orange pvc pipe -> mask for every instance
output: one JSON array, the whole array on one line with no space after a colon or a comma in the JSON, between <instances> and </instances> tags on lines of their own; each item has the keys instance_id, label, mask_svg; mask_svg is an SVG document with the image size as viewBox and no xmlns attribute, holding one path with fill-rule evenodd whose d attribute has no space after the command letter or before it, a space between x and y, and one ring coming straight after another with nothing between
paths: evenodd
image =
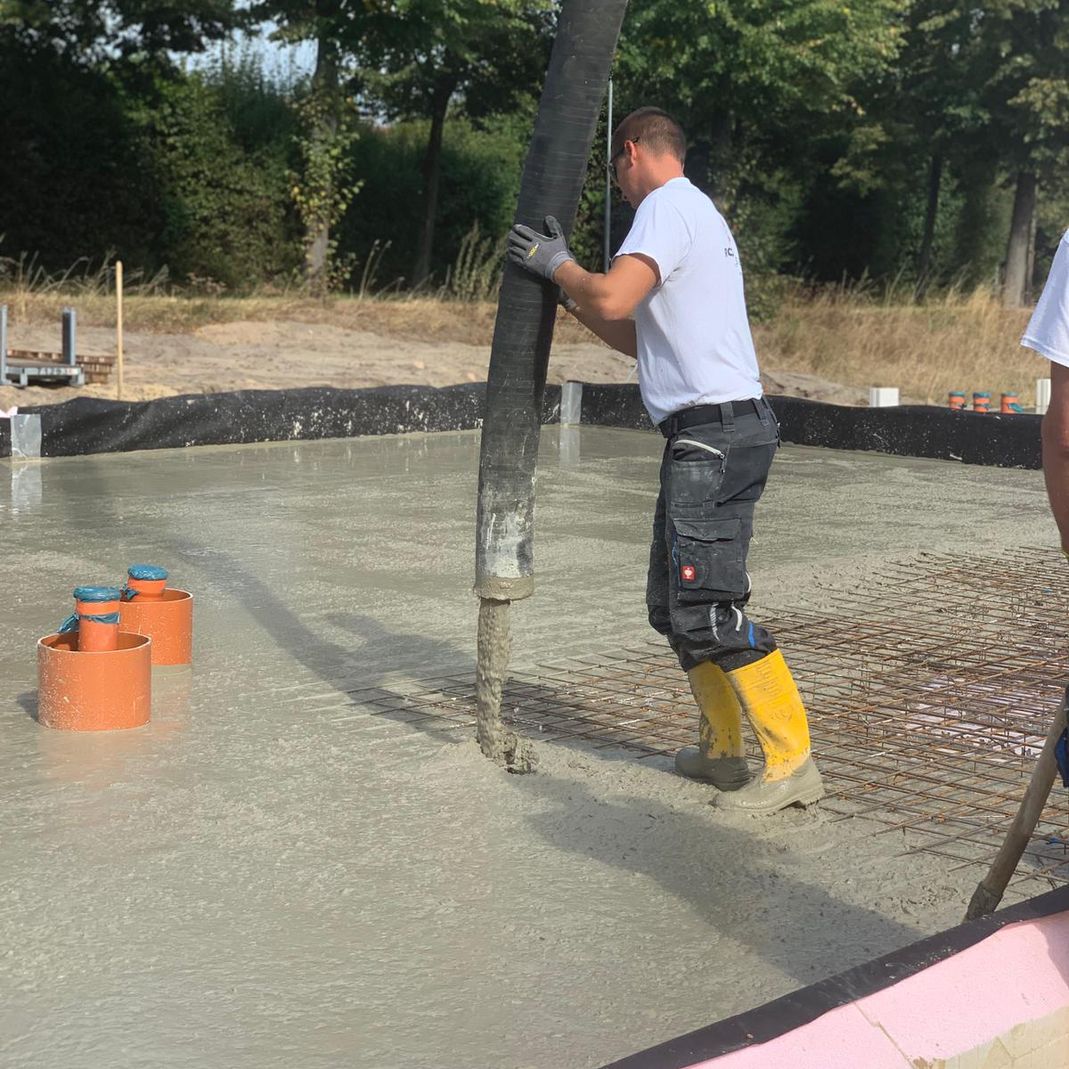
<instances>
[{"instance_id":1,"label":"orange pvc pipe","mask_svg":"<svg viewBox=\"0 0 1069 1069\"><path fill-rule=\"evenodd\" d=\"M128 590L136 592L136 597L148 600L159 600L163 595L166 588L166 579L155 580L137 579L129 575L126 583Z\"/></svg>"},{"instance_id":2,"label":"orange pvc pipe","mask_svg":"<svg viewBox=\"0 0 1069 1069\"><path fill-rule=\"evenodd\" d=\"M75 612L78 616L77 649L86 652L114 651L117 647L119 628L118 615L120 608L120 598L105 601L95 600L83 601L75 597ZM115 623L101 622L90 617L116 615Z\"/></svg>"},{"instance_id":3,"label":"orange pvc pipe","mask_svg":"<svg viewBox=\"0 0 1069 1069\"><path fill-rule=\"evenodd\" d=\"M84 651L75 632L45 636L38 643L38 719L43 725L60 730L95 731L135 728L148 722L151 708L151 640L141 635L118 632L115 650Z\"/></svg>"},{"instance_id":4,"label":"orange pvc pipe","mask_svg":"<svg viewBox=\"0 0 1069 1069\"><path fill-rule=\"evenodd\" d=\"M159 599L144 598L140 595L121 603L120 611L122 630L152 637L152 663L157 666L190 664L192 656L193 598L189 592L168 588Z\"/></svg>"}]
</instances>

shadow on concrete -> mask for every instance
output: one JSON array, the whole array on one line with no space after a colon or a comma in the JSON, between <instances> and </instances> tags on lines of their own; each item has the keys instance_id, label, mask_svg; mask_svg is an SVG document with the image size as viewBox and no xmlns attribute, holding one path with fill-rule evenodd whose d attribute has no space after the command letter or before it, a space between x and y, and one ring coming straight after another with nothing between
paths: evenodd
<instances>
[{"instance_id":1,"label":"shadow on concrete","mask_svg":"<svg viewBox=\"0 0 1069 1069\"><path fill-rule=\"evenodd\" d=\"M733 975L738 973L731 960L731 943L740 943L802 985L913 943L921 933L874 910L842 901L824 886L798 877L783 862L791 860L790 852L760 839L761 824L752 818L710 814L709 820L666 805L654 797L638 796L626 802L609 801L592 793L581 781L538 774L525 779L522 788L539 792L553 807L527 821L542 838L557 849L616 868L628 874L646 876L679 901L686 901L695 914L726 940L722 946L711 938L707 952L721 959L725 991L731 988ZM708 984L697 983L695 996L701 1008L695 1027L740 1010L736 998L726 1007L717 1007ZM798 810L772 817L796 830L800 841L816 818ZM650 1044L666 1037L650 1034ZM784 992L768 992L768 999Z\"/></svg>"},{"instance_id":2,"label":"shadow on concrete","mask_svg":"<svg viewBox=\"0 0 1069 1069\"><path fill-rule=\"evenodd\" d=\"M38 720L39 705L38 692L35 690L21 693L16 698L17 703L32 720Z\"/></svg>"},{"instance_id":3,"label":"shadow on concrete","mask_svg":"<svg viewBox=\"0 0 1069 1069\"><path fill-rule=\"evenodd\" d=\"M387 673L369 666L369 660L359 649L343 646L317 633L263 581L227 553L179 539L173 539L175 549L190 556L213 571L213 584L225 595L244 606L275 643L335 690L352 695L354 708L373 707L375 716L402 723L441 742L456 742L461 724L451 729L437 727L432 720L412 720L419 707L413 704L405 711L406 691L392 687L384 680ZM421 668L423 676L448 662L451 674L468 673L474 680L475 664L471 657L445 641L392 631L366 614L333 614L323 618L359 638L372 649L404 652L404 663L397 668Z\"/></svg>"}]
</instances>

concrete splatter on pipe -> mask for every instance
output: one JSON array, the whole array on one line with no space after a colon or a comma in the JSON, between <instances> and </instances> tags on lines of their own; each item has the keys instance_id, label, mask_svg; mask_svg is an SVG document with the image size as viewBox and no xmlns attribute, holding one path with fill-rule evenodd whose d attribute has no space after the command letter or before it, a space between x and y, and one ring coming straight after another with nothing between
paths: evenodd
<instances>
[{"instance_id":1,"label":"concrete splatter on pipe","mask_svg":"<svg viewBox=\"0 0 1069 1069\"><path fill-rule=\"evenodd\" d=\"M476 594L481 598L477 682L478 736L483 753L511 771L530 771L530 749L505 730L500 719L500 696L508 661L508 605L533 593L534 474L539 440L541 410L556 310L556 288L508 263L504 272L492 345L481 447L476 549ZM531 143L522 177L515 221L541 229L546 215L556 216L568 234L572 228L627 0L564 0Z\"/></svg>"}]
</instances>

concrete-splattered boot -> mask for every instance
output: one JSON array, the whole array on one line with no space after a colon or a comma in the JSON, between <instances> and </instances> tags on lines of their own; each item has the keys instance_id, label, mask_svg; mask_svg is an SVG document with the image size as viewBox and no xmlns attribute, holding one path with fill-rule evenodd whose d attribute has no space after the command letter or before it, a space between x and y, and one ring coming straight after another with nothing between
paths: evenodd
<instances>
[{"instance_id":1,"label":"concrete-splattered boot","mask_svg":"<svg viewBox=\"0 0 1069 1069\"><path fill-rule=\"evenodd\" d=\"M731 794L716 797L716 805L727 810L757 814L772 813L794 804L811 805L825 794L821 776L811 756L808 724L803 702L781 652L777 650L758 661L728 673L727 677L756 733L765 757L764 772L746 787Z\"/></svg>"},{"instance_id":2,"label":"concrete-splattered boot","mask_svg":"<svg viewBox=\"0 0 1069 1069\"><path fill-rule=\"evenodd\" d=\"M681 775L713 784L721 791L737 791L749 782L750 776L742 745L742 709L725 673L714 663L704 662L687 673L692 692L700 710L699 727L699 745L684 748L675 755L675 768Z\"/></svg>"}]
</instances>

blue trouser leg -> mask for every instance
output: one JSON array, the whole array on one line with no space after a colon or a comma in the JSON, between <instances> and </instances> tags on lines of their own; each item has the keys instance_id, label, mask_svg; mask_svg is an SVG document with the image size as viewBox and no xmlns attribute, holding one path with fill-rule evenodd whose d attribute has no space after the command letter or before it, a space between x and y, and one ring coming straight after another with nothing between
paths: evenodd
<instances>
[{"instance_id":1,"label":"blue trouser leg","mask_svg":"<svg viewBox=\"0 0 1069 1069\"><path fill-rule=\"evenodd\" d=\"M722 421L683 429L667 441L660 471L661 486L655 514L647 587L647 604L651 626L667 637L685 672L705 661L713 661L727 672L758 660L777 648L771 633L749 619L744 609L751 593L745 560L752 535L754 506L762 494L778 441L778 428L767 402L758 401L752 414L732 415L730 406L721 406Z\"/></svg>"}]
</instances>

